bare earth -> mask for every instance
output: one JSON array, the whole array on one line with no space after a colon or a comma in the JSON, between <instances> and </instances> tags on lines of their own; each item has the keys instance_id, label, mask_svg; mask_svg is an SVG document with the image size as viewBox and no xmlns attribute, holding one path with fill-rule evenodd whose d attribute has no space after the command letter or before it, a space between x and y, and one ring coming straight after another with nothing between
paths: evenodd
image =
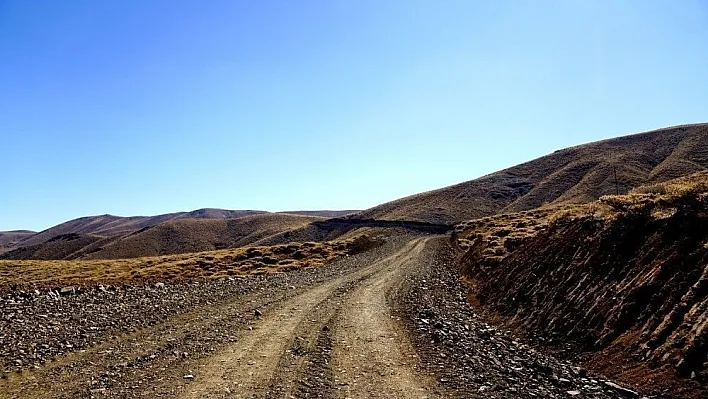
<instances>
[{"instance_id":1,"label":"bare earth","mask_svg":"<svg viewBox=\"0 0 708 399\"><path fill-rule=\"evenodd\" d=\"M410 287L425 272L430 280L430 264L442 239L423 236L396 239L384 246L317 270L296 272L264 285L255 285L225 299L204 302L155 324L142 327L126 326L124 333L99 337L93 345L47 362L39 369L7 374L0 381L0 398L99 398L108 397L229 398L298 398L302 397L355 398L383 397L396 398L478 397L469 391L489 391L482 397L539 397L572 397L584 383L587 393L583 397L620 397L603 388L600 382L583 381L570 373L570 365L552 360L497 333L489 326L474 320L473 316L459 324L465 333L456 334L448 321L442 320L436 330L447 336L483 333L486 340L458 352L457 358L445 357L438 373L432 366L437 356L446 351L422 347L400 308L400 298ZM475 383L473 368L460 364L463 359L478 362L493 362L502 370L491 378ZM547 376L533 371L525 364L549 364ZM428 327L428 319L421 319L421 331ZM452 370L453 377L440 378ZM442 310L435 317L447 317ZM151 306L142 302L134 306Z\"/></svg>"}]
</instances>

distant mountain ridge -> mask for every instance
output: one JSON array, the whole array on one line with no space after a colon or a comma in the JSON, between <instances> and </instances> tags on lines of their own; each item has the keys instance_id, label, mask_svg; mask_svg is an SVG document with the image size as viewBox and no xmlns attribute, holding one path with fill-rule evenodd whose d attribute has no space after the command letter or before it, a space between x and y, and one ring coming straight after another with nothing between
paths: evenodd
<instances>
[{"instance_id":1,"label":"distant mountain ridge","mask_svg":"<svg viewBox=\"0 0 708 399\"><path fill-rule=\"evenodd\" d=\"M36 232L27 230L14 230L10 231L4 231L0 232L0 255L5 251L3 249L15 246L17 243L30 236L36 234Z\"/></svg>"},{"instance_id":2,"label":"distant mountain ridge","mask_svg":"<svg viewBox=\"0 0 708 399\"><path fill-rule=\"evenodd\" d=\"M220 209L206 208L188 212L180 212L151 216L136 216L124 217L109 215L88 216L71 220L49 228L26 238L19 242L19 246L29 246L43 243L54 237L67 234L90 234L99 236L108 237L129 233L170 220L179 219L216 219L235 218L257 214L267 213L262 211L240 210L235 211Z\"/></svg>"},{"instance_id":3,"label":"distant mountain ridge","mask_svg":"<svg viewBox=\"0 0 708 399\"><path fill-rule=\"evenodd\" d=\"M121 253L127 256L143 256L148 254L162 254L158 248L171 248L178 251L182 247L197 250L209 250L231 241L233 246L240 242L254 241L289 228L299 227L312 221L323 218L343 216L357 211L346 210L342 211L325 210L321 211L290 211L286 213L275 213L253 210L230 210L211 208L206 208L187 212L180 212L151 216L137 216L123 217L111 215L100 215L77 218L46 229L40 232L24 231L0 232L0 258L11 259L76 259L88 256L89 252L94 257L116 253ZM152 238L168 236L164 234L155 234L155 230L171 229L181 233L169 235L179 243L171 245L164 242L141 243L135 247L144 248L147 252L125 249L125 242L139 243L135 235L145 239L145 234L139 234L149 230ZM222 239L214 238L215 242L207 243L194 235L197 230L209 237L215 237L214 232L219 231L227 235ZM242 231L244 237L228 239L229 234L240 235ZM121 249L111 248L119 242L123 243ZM260 215L260 219L241 219ZM191 232L187 225L198 229ZM163 226L158 229L151 230L158 226ZM209 233L209 228L216 229Z\"/></svg>"}]
</instances>

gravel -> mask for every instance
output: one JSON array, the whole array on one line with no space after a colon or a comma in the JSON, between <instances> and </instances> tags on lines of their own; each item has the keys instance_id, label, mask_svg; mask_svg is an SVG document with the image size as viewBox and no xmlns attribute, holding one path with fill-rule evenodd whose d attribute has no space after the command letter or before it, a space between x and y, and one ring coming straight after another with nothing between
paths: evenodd
<instances>
[{"instance_id":1,"label":"gravel","mask_svg":"<svg viewBox=\"0 0 708 399\"><path fill-rule=\"evenodd\" d=\"M47 291L19 291L0 296L0 379L10 373L40 367L44 364L65 354L94 346L122 334L131 333L200 307L217 305L251 292L266 291L274 298L284 292L323 281L373 259L403 241L406 237L390 238L385 245L355 256L346 256L328 265L318 268L308 268L267 276L231 277L226 279L197 281L187 284L166 284L161 282L147 286L100 286L96 288L68 287Z\"/></svg>"},{"instance_id":2,"label":"gravel","mask_svg":"<svg viewBox=\"0 0 708 399\"><path fill-rule=\"evenodd\" d=\"M460 282L450 250L442 250L426 264L431 265L410 282L409 290L400 298L398 307L404 321L412 332L412 338L421 358L424 369L438 377L441 384L463 397L506 398L563 398L570 397L593 398L640 398L637 393L600 378L588 376L586 371L571 364L544 354L517 339L511 332L498 329L481 319L466 299L467 288ZM446 243L440 242L441 247L446 247Z\"/></svg>"}]
</instances>

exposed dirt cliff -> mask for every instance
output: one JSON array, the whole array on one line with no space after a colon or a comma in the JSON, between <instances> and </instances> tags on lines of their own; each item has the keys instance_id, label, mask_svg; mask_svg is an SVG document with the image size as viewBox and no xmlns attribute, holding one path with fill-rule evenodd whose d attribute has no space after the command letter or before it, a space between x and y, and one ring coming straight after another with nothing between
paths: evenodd
<instances>
[{"instance_id":1,"label":"exposed dirt cliff","mask_svg":"<svg viewBox=\"0 0 708 399\"><path fill-rule=\"evenodd\" d=\"M651 388L657 393L689 397L707 397L708 393L708 196L694 187L675 195L638 195L606 198L604 202L616 211L610 216L586 215L560 218L534 236L528 237L504 257L489 255L489 240L478 235L461 261L463 272L470 281L472 299L496 315L500 315L510 324L524 330L557 348L561 347L585 354L589 366L625 381Z\"/></svg>"}]
</instances>

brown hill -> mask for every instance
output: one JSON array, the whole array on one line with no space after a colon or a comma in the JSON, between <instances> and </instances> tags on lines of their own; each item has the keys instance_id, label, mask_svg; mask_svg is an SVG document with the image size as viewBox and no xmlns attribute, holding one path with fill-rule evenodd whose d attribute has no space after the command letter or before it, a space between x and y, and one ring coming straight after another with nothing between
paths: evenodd
<instances>
[{"instance_id":1,"label":"brown hill","mask_svg":"<svg viewBox=\"0 0 708 399\"><path fill-rule=\"evenodd\" d=\"M93 234L68 233L54 237L43 243L18 248L0 255L1 259L33 259L42 260L73 259L113 259L207 251L219 249L242 247L283 232L301 228L314 221L325 219L317 217L285 214L265 213L231 219L186 219L176 218L123 235L110 237L104 237Z\"/></svg>"},{"instance_id":2,"label":"brown hill","mask_svg":"<svg viewBox=\"0 0 708 399\"><path fill-rule=\"evenodd\" d=\"M515 212L534 209L545 204L583 203L595 200L604 194L624 193L642 184L664 181L708 168L708 123L673 127L567 148L537 159L470 181L444 188L407 197L377 206L359 213L352 217L394 220L414 220L435 223L453 223L503 212Z\"/></svg>"},{"instance_id":3,"label":"brown hill","mask_svg":"<svg viewBox=\"0 0 708 399\"><path fill-rule=\"evenodd\" d=\"M0 254L4 252L7 248L11 248L15 246L19 242L24 239L32 235L36 234L36 232L27 230L15 230L11 231L6 231L0 232Z\"/></svg>"},{"instance_id":4,"label":"brown hill","mask_svg":"<svg viewBox=\"0 0 708 399\"><path fill-rule=\"evenodd\" d=\"M128 235L100 248L95 245L79 256L84 259L113 259L208 251L229 248L236 248L248 245L275 234L302 227L314 221L322 218L297 215L281 214L261 214L232 219L187 219L173 220L156 225Z\"/></svg>"},{"instance_id":5,"label":"brown hill","mask_svg":"<svg viewBox=\"0 0 708 399\"><path fill-rule=\"evenodd\" d=\"M346 216L352 214L359 212L359 210L316 210L314 211L291 211L277 212L279 213L300 215L309 216L316 216L330 218L334 218Z\"/></svg>"},{"instance_id":6,"label":"brown hill","mask_svg":"<svg viewBox=\"0 0 708 399\"><path fill-rule=\"evenodd\" d=\"M86 248L90 248L93 244L110 241L114 239L88 234L69 233L54 237L44 243L17 247L0 255L0 259L16 260L31 259L43 260L66 259L75 259L74 254L81 251Z\"/></svg>"},{"instance_id":7,"label":"brown hill","mask_svg":"<svg viewBox=\"0 0 708 399\"><path fill-rule=\"evenodd\" d=\"M150 216L142 216L122 217L110 215L89 216L76 219L60 224L25 238L16 244L19 246L30 246L44 243L55 237L69 234L94 235L105 237L118 236L134 232L147 227L156 225L169 220L182 219L224 219L266 213L262 211L212 209L208 208L187 212L182 212Z\"/></svg>"}]
</instances>

